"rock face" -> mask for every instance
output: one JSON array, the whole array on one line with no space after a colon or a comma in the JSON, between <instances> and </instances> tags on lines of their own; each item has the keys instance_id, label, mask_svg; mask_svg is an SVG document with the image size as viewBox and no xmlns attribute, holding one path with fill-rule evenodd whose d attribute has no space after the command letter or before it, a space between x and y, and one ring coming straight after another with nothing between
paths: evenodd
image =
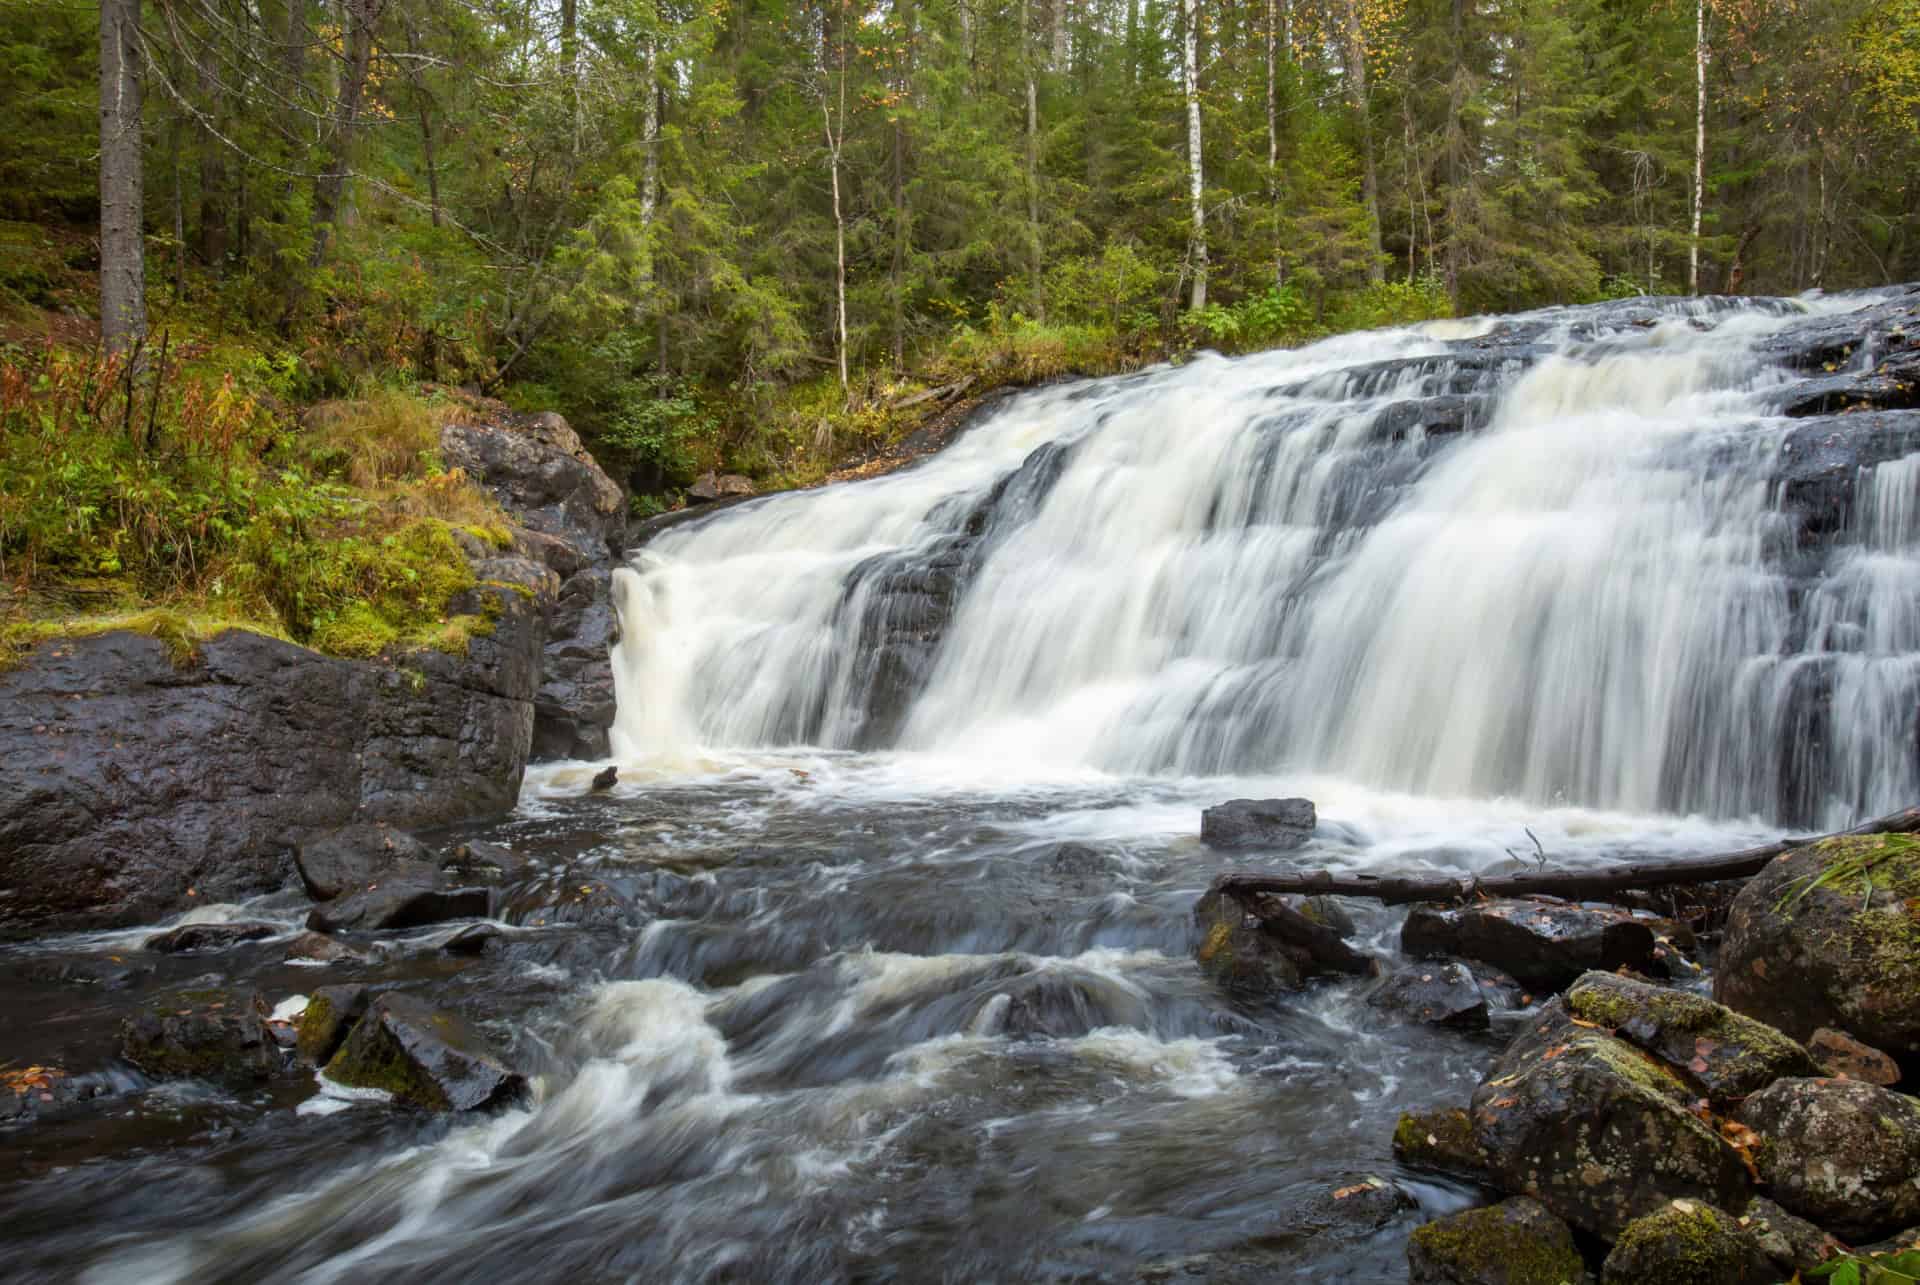
<instances>
[{"instance_id":1,"label":"rock face","mask_svg":"<svg viewBox=\"0 0 1920 1285\"><path fill-rule=\"evenodd\" d=\"M293 874L292 847L313 832L364 819L417 827L501 814L513 807L531 743L544 619L538 605L511 591L482 585L455 609L494 615L492 634L473 637L466 657L427 649L390 664L332 659L276 639L235 629L211 640L182 668L156 639L124 633L46 643L0 680L0 932L137 922L197 903L240 899L279 887Z\"/></svg>"},{"instance_id":2,"label":"rock face","mask_svg":"<svg viewBox=\"0 0 1920 1285\"><path fill-rule=\"evenodd\" d=\"M1413 1285L1569 1285L1590 1280L1568 1226L1537 1201L1517 1196L1490 1207L1471 1209L1416 1228L1408 1243L1409 1278Z\"/></svg>"},{"instance_id":3,"label":"rock face","mask_svg":"<svg viewBox=\"0 0 1920 1285\"><path fill-rule=\"evenodd\" d=\"M338 1083L387 1091L396 1103L434 1111L467 1111L506 1105L526 1091L525 1078L502 1063L463 1021L412 996L391 991L376 998L325 1067L325 1075Z\"/></svg>"},{"instance_id":4,"label":"rock face","mask_svg":"<svg viewBox=\"0 0 1920 1285\"><path fill-rule=\"evenodd\" d=\"M1299 847L1310 838L1317 824L1316 810L1312 801L1302 798L1263 800L1238 799L1203 810L1201 824L1201 840L1212 847L1233 850L1283 850Z\"/></svg>"},{"instance_id":5,"label":"rock face","mask_svg":"<svg viewBox=\"0 0 1920 1285\"><path fill-rule=\"evenodd\" d=\"M614 692L608 651L618 632L610 595L612 566L626 538L626 501L618 485L600 469L565 420L552 412L510 419L502 426L452 423L441 431L441 454L450 466L458 466L491 491L525 531L516 536L516 553L543 566L554 575L558 591L544 596L548 628L535 703L534 753L540 758L600 758L608 753L607 731L614 719Z\"/></svg>"},{"instance_id":6,"label":"rock face","mask_svg":"<svg viewBox=\"0 0 1920 1285\"><path fill-rule=\"evenodd\" d=\"M1739 1222L1724 1211L1699 1201L1678 1200L1629 1224L1605 1260L1602 1285L1772 1285L1780 1276L1775 1266Z\"/></svg>"},{"instance_id":7,"label":"rock face","mask_svg":"<svg viewBox=\"0 0 1920 1285\"><path fill-rule=\"evenodd\" d=\"M1592 968L1607 971L1623 966L1646 972L1660 970L1663 950L1650 924L1619 908L1578 905L1547 899L1517 898L1496 900L1458 907L1418 906L1409 914L1402 931L1402 949L1416 957L1458 957L1494 965L1529 987L1558 991Z\"/></svg>"},{"instance_id":8,"label":"rock face","mask_svg":"<svg viewBox=\"0 0 1920 1285\"><path fill-rule=\"evenodd\" d=\"M1819 1027L1838 1028L1909 1066L1920 1060L1920 926L1907 900L1920 895L1920 836L1883 835L1822 841L1780 856L1750 881L1733 903L1715 978L1715 995L1721 1002L1805 1040Z\"/></svg>"},{"instance_id":9,"label":"rock face","mask_svg":"<svg viewBox=\"0 0 1920 1285\"><path fill-rule=\"evenodd\" d=\"M1847 1080L1795 1078L1779 1080L1746 1100L1738 1114L1739 1121L1759 1134L1765 1144L1756 1149L1758 1168L1771 1196L1785 1209L1852 1241L1866 1241L1920 1223L1920 1102L1875 1085Z\"/></svg>"},{"instance_id":10,"label":"rock face","mask_svg":"<svg viewBox=\"0 0 1920 1285\"><path fill-rule=\"evenodd\" d=\"M1805 1049L1771 1027L1744 1017L1702 996L1608 973L1586 973L1565 995L1565 1007L1572 1016L1608 1028L1617 1036L1665 1062L1698 1085L1715 1105L1746 1098L1781 1077L1816 1075L1819 1069Z\"/></svg>"},{"instance_id":11,"label":"rock face","mask_svg":"<svg viewBox=\"0 0 1920 1285\"><path fill-rule=\"evenodd\" d=\"M1693 1094L1674 1072L1626 1042L1573 1022L1557 999L1549 1004L1504 1053L1471 1099L1475 1137L1486 1152L1491 1173L1503 1190L1535 1197L1570 1224L1608 1239L1616 1238L1629 1222L1678 1197L1736 1209L1746 1201L1749 1177L1739 1155L1689 1109Z\"/></svg>"}]
</instances>

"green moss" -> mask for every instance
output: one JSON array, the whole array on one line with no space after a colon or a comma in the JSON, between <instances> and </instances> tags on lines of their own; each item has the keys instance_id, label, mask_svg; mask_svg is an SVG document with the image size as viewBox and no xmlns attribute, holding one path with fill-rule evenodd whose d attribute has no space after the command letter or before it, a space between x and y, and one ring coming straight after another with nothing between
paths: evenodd
<instances>
[{"instance_id":1,"label":"green moss","mask_svg":"<svg viewBox=\"0 0 1920 1285\"><path fill-rule=\"evenodd\" d=\"M269 623L200 614L161 607L141 611L61 618L17 620L0 627L0 671L18 664L42 642L98 636L114 632L131 632L161 641L175 665L184 668L197 661L201 644L229 630L242 629L274 637L284 637Z\"/></svg>"},{"instance_id":2,"label":"green moss","mask_svg":"<svg viewBox=\"0 0 1920 1285\"><path fill-rule=\"evenodd\" d=\"M1920 896L1920 836L1900 834L1879 834L1854 836L1838 836L1820 841L1803 850L1817 854L1823 866L1819 871L1792 881L1783 889L1774 909L1789 913L1799 901L1816 890L1825 890L1842 897L1859 897L1865 905L1870 893L1888 894L1900 899Z\"/></svg>"},{"instance_id":3,"label":"green moss","mask_svg":"<svg viewBox=\"0 0 1920 1285\"><path fill-rule=\"evenodd\" d=\"M1558 1244L1545 1240L1508 1218L1500 1206L1472 1210L1421 1226L1412 1233L1411 1241L1432 1260L1454 1267L1462 1279L1503 1279L1511 1285L1562 1285L1583 1279L1586 1267L1569 1239Z\"/></svg>"},{"instance_id":4,"label":"green moss","mask_svg":"<svg viewBox=\"0 0 1920 1285\"><path fill-rule=\"evenodd\" d=\"M1697 1285L1702 1281L1724 1279L1726 1271L1747 1261L1750 1255L1737 1223L1723 1212L1695 1200L1671 1202L1667 1207L1629 1223L1623 1231L1608 1260L1607 1280L1629 1285Z\"/></svg>"},{"instance_id":5,"label":"green moss","mask_svg":"<svg viewBox=\"0 0 1920 1285\"><path fill-rule=\"evenodd\" d=\"M1671 1100L1684 1101L1688 1096L1685 1084L1678 1074L1662 1062L1628 1043L1605 1036L1591 1036L1580 1039L1579 1044L1616 1074L1649 1093Z\"/></svg>"},{"instance_id":6,"label":"green moss","mask_svg":"<svg viewBox=\"0 0 1920 1285\"><path fill-rule=\"evenodd\" d=\"M451 1105L438 1085L409 1058L374 1017L368 1017L326 1065L324 1072L329 1079L344 1085L380 1090L389 1093L395 1102L437 1111L449 1110Z\"/></svg>"},{"instance_id":7,"label":"green moss","mask_svg":"<svg viewBox=\"0 0 1920 1285\"><path fill-rule=\"evenodd\" d=\"M509 551L513 546L513 537L511 529L503 525L493 524L461 524L460 529L476 539L500 551Z\"/></svg>"}]
</instances>

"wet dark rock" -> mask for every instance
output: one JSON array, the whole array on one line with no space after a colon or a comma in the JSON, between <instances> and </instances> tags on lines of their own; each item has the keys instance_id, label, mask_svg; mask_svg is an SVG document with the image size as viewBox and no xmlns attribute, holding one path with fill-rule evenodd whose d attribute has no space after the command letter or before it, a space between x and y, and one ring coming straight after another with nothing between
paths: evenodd
<instances>
[{"instance_id":1,"label":"wet dark rock","mask_svg":"<svg viewBox=\"0 0 1920 1285\"><path fill-rule=\"evenodd\" d=\"M1816 1075L1819 1070L1805 1048L1771 1027L1741 1015L1701 995L1613 974L1595 972L1586 974L1565 994L1565 1005L1571 1016L1606 1027L1620 1038L1657 1057L1696 1084L1717 1106L1741 1099L1781 1077Z\"/></svg>"},{"instance_id":2,"label":"wet dark rock","mask_svg":"<svg viewBox=\"0 0 1920 1285\"><path fill-rule=\"evenodd\" d=\"M363 824L344 827L309 837L295 851L295 866L309 895L318 901L328 901L375 882L401 863L419 863L432 861L430 849L407 833L385 825Z\"/></svg>"},{"instance_id":3,"label":"wet dark rock","mask_svg":"<svg viewBox=\"0 0 1920 1285\"><path fill-rule=\"evenodd\" d=\"M1796 544L1802 547L1821 547L1848 531L1859 506L1858 489L1875 466L1920 450L1920 410L1854 412L1808 419L1796 425L1786 436L1771 467L1772 486L1781 509L1792 524Z\"/></svg>"},{"instance_id":4,"label":"wet dark rock","mask_svg":"<svg viewBox=\"0 0 1920 1285\"><path fill-rule=\"evenodd\" d=\"M610 654L619 632L613 601L610 565L597 564L570 574L560 587L550 614L548 641L544 652L540 685L535 697L536 718L533 749L535 759L604 760L610 753L609 731L617 713Z\"/></svg>"},{"instance_id":5,"label":"wet dark rock","mask_svg":"<svg viewBox=\"0 0 1920 1285\"><path fill-rule=\"evenodd\" d=\"M1347 937L1351 937L1357 929L1357 924L1348 908L1338 898L1327 895L1316 895L1305 898L1300 904L1299 909L1308 918Z\"/></svg>"},{"instance_id":6,"label":"wet dark rock","mask_svg":"<svg viewBox=\"0 0 1920 1285\"><path fill-rule=\"evenodd\" d=\"M1571 1285L1591 1281L1568 1226L1537 1201L1519 1195L1489 1207L1472 1209L1424 1225L1413 1232L1408 1243L1409 1280L1414 1285Z\"/></svg>"},{"instance_id":7,"label":"wet dark rock","mask_svg":"<svg viewBox=\"0 0 1920 1285\"><path fill-rule=\"evenodd\" d=\"M241 1089L264 1080L284 1069L282 1054L266 1025L266 1008L256 993L185 991L162 996L141 1013L123 1020L120 1031L121 1058L155 1079L191 1078L205 1079Z\"/></svg>"},{"instance_id":8,"label":"wet dark rock","mask_svg":"<svg viewBox=\"0 0 1920 1285\"><path fill-rule=\"evenodd\" d=\"M1900 1067L1885 1053L1854 1039L1845 1032L1822 1026L1808 1040L1807 1047L1814 1060L1826 1074L1863 1081L1885 1087L1891 1087L1902 1079Z\"/></svg>"},{"instance_id":9,"label":"wet dark rock","mask_svg":"<svg viewBox=\"0 0 1920 1285\"><path fill-rule=\"evenodd\" d=\"M498 926L488 923L478 923L463 929L442 944L442 950L452 955L478 955L484 953L490 942L505 936Z\"/></svg>"},{"instance_id":10,"label":"wet dark rock","mask_svg":"<svg viewBox=\"0 0 1920 1285\"><path fill-rule=\"evenodd\" d=\"M1755 1149L1756 1162L1770 1197L1789 1211L1850 1240L1868 1240L1920 1221L1920 1101L1872 1084L1840 1079L1792 1078L1779 1080L1746 1100L1737 1113L1740 1122L1760 1135L1764 1143Z\"/></svg>"},{"instance_id":11,"label":"wet dark rock","mask_svg":"<svg viewBox=\"0 0 1920 1285\"><path fill-rule=\"evenodd\" d=\"M413 928L460 918L483 918L491 912L492 892L484 887L448 888L440 887L440 875L436 866L413 863L393 867L381 881L312 908L306 926L315 932L382 931Z\"/></svg>"},{"instance_id":12,"label":"wet dark rock","mask_svg":"<svg viewBox=\"0 0 1920 1285\"><path fill-rule=\"evenodd\" d=\"M497 883L523 877L528 867L527 858L505 844L481 841L459 844L450 855L446 863L463 881Z\"/></svg>"},{"instance_id":13,"label":"wet dark rock","mask_svg":"<svg viewBox=\"0 0 1920 1285\"><path fill-rule=\"evenodd\" d=\"M1416 958L1456 957L1487 963L1508 973L1525 986L1549 990L1564 988L1589 969L1609 971L1622 966L1649 973L1660 968L1660 946L1650 925L1617 908L1572 904L1544 898L1512 898L1455 907L1420 905L1411 911L1402 929L1402 949Z\"/></svg>"},{"instance_id":14,"label":"wet dark rock","mask_svg":"<svg viewBox=\"0 0 1920 1285\"><path fill-rule=\"evenodd\" d=\"M1485 1030L1489 1023L1489 1004L1472 972L1460 962L1430 961L1394 972L1368 996L1368 1003L1425 1024Z\"/></svg>"},{"instance_id":15,"label":"wet dark rock","mask_svg":"<svg viewBox=\"0 0 1920 1285\"><path fill-rule=\"evenodd\" d=\"M1755 1196L1739 1214L1747 1233L1775 1267L1777 1280L1789 1279L1796 1272L1806 1272L1825 1261L1842 1247L1833 1237L1807 1221L1792 1214L1767 1198Z\"/></svg>"},{"instance_id":16,"label":"wet dark rock","mask_svg":"<svg viewBox=\"0 0 1920 1285\"><path fill-rule=\"evenodd\" d=\"M339 985L318 988L309 997L308 1005L299 1017L296 1049L300 1060L307 1065L323 1066L331 1059L354 1026L366 1012L371 993L365 985Z\"/></svg>"},{"instance_id":17,"label":"wet dark rock","mask_svg":"<svg viewBox=\"0 0 1920 1285\"><path fill-rule=\"evenodd\" d=\"M1732 905L1715 975L1714 993L1720 1001L1804 1041L1822 1026L1838 1029L1910 1066L1920 1058L1920 940L1906 899L1920 895L1920 837L1895 835L1829 840L1784 853L1751 880Z\"/></svg>"},{"instance_id":18,"label":"wet dark rock","mask_svg":"<svg viewBox=\"0 0 1920 1285\"><path fill-rule=\"evenodd\" d=\"M1196 903L1194 914L1197 937L1193 955L1203 971L1219 988L1236 998L1258 1000L1296 988L1311 976L1370 975L1379 968L1375 960L1349 947L1338 932L1312 921L1282 898L1268 896L1240 897L1212 888Z\"/></svg>"},{"instance_id":19,"label":"wet dark rock","mask_svg":"<svg viewBox=\"0 0 1920 1285\"><path fill-rule=\"evenodd\" d=\"M1418 1206L1418 1202L1397 1184L1376 1175L1354 1175L1333 1180L1306 1202L1301 1221L1315 1227L1351 1233L1377 1230Z\"/></svg>"},{"instance_id":20,"label":"wet dark rock","mask_svg":"<svg viewBox=\"0 0 1920 1285\"><path fill-rule=\"evenodd\" d=\"M1069 842L1056 845L1046 856L1047 868L1058 874L1077 879L1101 877L1112 874L1116 864L1110 856L1088 845Z\"/></svg>"},{"instance_id":21,"label":"wet dark rock","mask_svg":"<svg viewBox=\"0 0 1920 1285\"><path fill-rule=\"evenodd\" d=\"M687 491L689 502L706 502L720 499L749 497L756 493L751 480L742 475L732 474L720 475L710 472L701 476Z\"/></svg>"},{"instance_id":22,"label":"wet dark rock","mask_svg":"<svg viewBox=\"0 0 1920 1285\"><path fill-rule=\"evenodd\" d=\"M637 926L645 917L627 878L609 879L593 870L575 867L529 881L509 891L498 916L510 924L532 927L572 926L598 930L622 929Z\"/></svg>"},{"instance_id":23,"label":"wet dark rock","mask_svg":"<svg viewBox=\"0 0 1920 1285\"><path fill-rule=\"evenodd\" d=\"M510 419L502 426L451 423L441 430L440 452L447 467L459 467L496 497L520 525L538 533L563 539L577 548L601 551L625 528L625 499L618 485L601 470L562 416L549 412Z\"/></svg>"},{"instance_id":24,"label":"wet dark rock","mask_svg":"<svg viewBox=\"0 0 1920 1285\"><path fill-rule=\"evenodd\" d=\"M1475 1135L1472 1122L1466 1111L1457 1107L1424 1112L1408 1112L1401 1115L1393 1136L1393 1153L1399 1161L1413 1167L1434 1170L1477 1181L1485 1180L1488 1165L1486 1156Z\"/></svg>"},{"instance_id":25,"label":"wet dark rock","mask_svg":"<svg viewBox=\"0 0 1920 1285\"><path fill-rule=\"evenodd\" d=\"M1661 1209L1632 1221L1623 1231L1605 1261L1601 1279L1604 1285L1776 1285L1778 1270L1753 1237L1727 1212L1701 1201L1677 1199Z\"/></svg>"},{"instance_id":26,"label":"wet dark rock","mask_svg":"<svg viewBox=\"0 0 1920 1285\"><path fill-rule=\"evenodd\" d=\"M365 960L365 955L342 942L323 933L308 931L302 933L289 942L286 949L286 958L291 961L309 961L328 963Z\"/></svg>"},{"instance_id":27,"label":"wet dark rock","mask_svg":"<svg viewBox=\"0 0 1920 1285\"><path fill-rule=\"evenodd\" d=\"M55 957L32 958L14 968L15 975L32 982L98 988L104 991L119 991L139 987L154 975L155 969L151 964L129 963L109 957Z\"/></svg>"},{"instance_id":28,"label":"wet dark rock","mask_svg":"<svg viewBox=\"0 0 1920 1285\"><path fill-rule=\"evenodd\" d=\"M1311 837L1317 822L1315 804L1304 798L1262 800L1237 799L1202 810L1201 840L1211 847L1233 850L1284 850L1299 847Z\"/></svg>"},{"instance_id":29,"label":"wet dark rock","mask_svg":"<svg viewBox=\"0 0 1920 1285\"><path fill-rule=\"evenodd\" d=\"M277 930L273 924L255 922L205 923L184 925L146 939L142 949L171 954L220 951L273 935Z\"/></svg>"},{"instance_id":30,"label":"wet dark rock","mask_svg":"<svg viewBox=\"0 0 1920 1285\"><path fill-rule=\"evenodd\" d=\"M1747 1199L1749 1176L1737 1153L1691 1111L1693 1092L1670 1068L1624 1041L1574 1023L1558 999L1545 1006L1501 1056L1473 1096L1470 1109L1476 1137L1488 1156L1490 1171L1502 1190L1533 1196L1574 1226L1611 1240L1634 1218L1651 1213L1673 1198L1697 1199L1724 1207L1739 1207Z\"/></svg>"},{"instance_id":31,"label":"wet dark rock","mask_svg":"<svg viewBox=\"0 0 1920 1285\"><path fill-rule=\"evenodd\" d=\"M611 790L618 780L618 765L610 765L594 775L591 784L591 790L596 793Z\"/></svg>"},{"instance_id":32,"label":"wet dark rock","mask_svg":"<svg viewBox=\"0 0 1920 1285\"><path fill-rule=\"evenodd\" d=\"M537 605L506 589L472 591L456 610L495 612L492 634L473 637L465 657L426 649L398 665L328 658L281 640L235 629L202 643L195 658L179 666L160 640L125 632L43 643L0 677L0 933L149 922L200 903L241 900L279 888L294 872L291 849L313 833L356 821L385 821L408 828L502 815L514 806L529 749L544 620Z\"/></svg>"},{"instance_id":33,"label":"wet dark rock","mask_svg":"<svg viewBox=\"0 0 1920 1285\"><path fill-rule=\"evenodd\" d=\"M462 1019L403 992L387 992L377 997L324 1069L328 1078L343 1085L379 1089L391 1094L395 1103L433 1111L468 1111L507 1105L524 1095L526 1084L524 1077L504 1064Z\"/></svg>"}]
</instances>

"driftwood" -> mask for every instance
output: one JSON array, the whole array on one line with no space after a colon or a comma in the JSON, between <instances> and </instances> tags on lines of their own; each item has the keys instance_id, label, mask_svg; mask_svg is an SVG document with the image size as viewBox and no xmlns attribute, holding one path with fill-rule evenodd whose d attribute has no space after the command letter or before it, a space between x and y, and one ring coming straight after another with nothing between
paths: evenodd
<instances>
[{"instance_id":1,"label":"driftwood","mask_svg":"<svg viewBox=\"0 0 1920 1285\"><path fill-rule=\"evenodd\" d=\"M1735 852L1651 860L1578 870L1543 870L1496 876L1334 875L1326 871L1280 874L1230 871L1214 881L1213 889L1242 900L1261 894L1325 894L1371 898L1386 904L1462 900L1478 895L1505 896L1548 894L1573 900L1601 899L1625 890L1743 878L1756 874L1772 859L1789 850L1828 838L1867 834L1920 832L1920 807L1914 807L1833 834L1790 839Z\"/></svg>"}]
</instances>

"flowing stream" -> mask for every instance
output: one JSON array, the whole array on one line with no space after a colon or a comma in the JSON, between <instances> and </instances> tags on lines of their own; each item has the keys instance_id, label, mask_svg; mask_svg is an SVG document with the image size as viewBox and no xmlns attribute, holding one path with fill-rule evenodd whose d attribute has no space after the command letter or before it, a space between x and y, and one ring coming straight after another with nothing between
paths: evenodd
<instances>
[{"instance_id":1,"label":"flowing stream","mask_svg":"<svg viewBox=\"0 0 1920 1285\"><path fill-rule=\"evenodd\" d=\"M419 931L386 955L382 973L476 1016L536 1077L535 1102L491 1119L444 1122L318 1096L311 1082L250 1098L176 1088L125 1097L112 1122L30 1134L0 1185L0 1259L22 1275L104 1282L465 1280L846 1282L1403 1280L1406 1232L1476 1193L1396 1167L1388 1143L1399 1111L1463 1101L1519 1011L1479 1036L1418 1027L1370 1005L1367 982L1324 984L1276 1006L1237 1008L1212 991L1189 959L1191 904L1229 858L1198 845L1198 810L1228 797L1303 794L1318 802L1321 829L1288 863L1342 869L1499 869L1538 841L1556 863L1730 848L1799 826L1844 824L1920 798L1920 455L1880 463L1835 533L1812 550L1784 512L1776 473L1792 427L1772 398L1793 377L1764 358L1768 337L1855 299L1658 304L1433 325L1024 393L919 466L869 481L758 500L660 536L616 575L619 787L587 795L595 763L535 768L515 817L471 832L528 853L543 873L508 899L506 948L457 965L433 950L452 928ZM274 997L336 979L281 963L270 940L221 965ZM1356 904L1359 944L1394 963L1399 914ZM544 911L572 887L610 891L643 928L614 916ZM111 936L39 944L41 952L100 953L136 939ZM289 895L245 908L294 929L305 904Z\"/></svg>"}]
</instances>

